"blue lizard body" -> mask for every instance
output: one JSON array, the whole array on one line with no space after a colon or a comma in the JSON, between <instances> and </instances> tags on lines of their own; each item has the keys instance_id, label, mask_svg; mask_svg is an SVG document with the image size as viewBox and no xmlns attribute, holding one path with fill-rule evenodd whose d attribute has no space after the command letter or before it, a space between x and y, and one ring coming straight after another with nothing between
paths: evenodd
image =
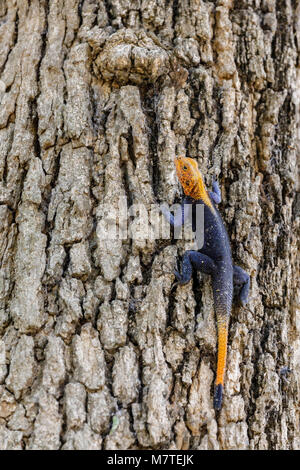
<instances>
[{"instance_id":1,"label":"blue lizard body","mask_svg":"<svg viewBox=\"0 0 300 470\"><path fill-rule=\"evenodd\" d=\"M218 337L218 360L216 382L214 398L214 406L216 410L220 410L222 403L223 389L226 361L229 318L231 312L233 296L235 294L244 306L247 302L250 284L250 276L239 266L233 265L229 237L221 216L216 206L221 202L221 194L217 182L213 182L213 191L208 193L205 188L201 174L192 159L185 157L178 157L175 161L178 175L186 195L182 200L181 209L173 216L168 210L162 211L171 225L177 227L183 225L187 219L187 213L191 212L192 228L196 232L196 206L200 204L204 205L204 244L199 250L187 250L183 255L181 275L177 270L174 273L180 285L185 284L191 280L193 268L211 276L212 280L215 313L217 321Z\"/></svg>"}]
</instances>

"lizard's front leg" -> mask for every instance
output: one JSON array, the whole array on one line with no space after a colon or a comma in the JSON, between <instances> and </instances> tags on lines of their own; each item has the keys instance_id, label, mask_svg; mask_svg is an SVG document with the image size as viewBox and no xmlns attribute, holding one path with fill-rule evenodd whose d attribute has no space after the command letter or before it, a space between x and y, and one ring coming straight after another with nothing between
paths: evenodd
<instances>
[{"instance_id":1,"label":"lizard's front leg","mask_svg":"<svg viewBox=\"0 0 300 470\"><path fill-rule=\"evenodd\" d=\"M173 271L180 285L183 285L189 282L192 276L192 272L193 268L203 273L211 275L215 269L215 264L213 260L209 257L198 251L189 250L184 253L182 264L182 271L181 275L178 271Z\"/></svg>"},{"instance_id":2,"label":"lizard's front leg","mask_svg":"<svg viewBox=\"0 0 300 470\"><path fill-rule=\"evenodd\" d=\"M215 204L219 204L221 201L222 200L221 195L221 191L219 185L217 181L213 181L212 186L212 191L209 193L211 198L215 203Z\"/></svg>"}]
</instances>

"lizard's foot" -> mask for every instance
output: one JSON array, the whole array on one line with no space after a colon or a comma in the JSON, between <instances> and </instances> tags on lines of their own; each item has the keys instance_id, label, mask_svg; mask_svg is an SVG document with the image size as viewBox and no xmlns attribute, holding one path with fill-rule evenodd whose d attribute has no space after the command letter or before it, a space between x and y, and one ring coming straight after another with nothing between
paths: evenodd
<instances>
[{"instance_id":1,"label":"lizard's foot","mask_svg":"<svg viewBox=\"0 0 300 470\"><path fill-rule=\"evenodd\" d=\"M177 283L176 281L175 285L179 284L180 285L184 285L188 283L190 281L188 280L184 280L183 276L176 270L174 270L174 274L177 280Z\"/></svg>"}]
</instances>

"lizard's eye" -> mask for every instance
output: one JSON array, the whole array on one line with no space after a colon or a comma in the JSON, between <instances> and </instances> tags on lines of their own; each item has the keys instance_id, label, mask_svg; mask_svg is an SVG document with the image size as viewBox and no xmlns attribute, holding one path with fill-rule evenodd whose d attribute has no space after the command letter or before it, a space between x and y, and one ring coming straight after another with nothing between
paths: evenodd
<instances>
[{"instance_id":1,"label":"lizard's eye","mask_svg":"<svg viewBox=\"0 0 300 470\"><path fill-rule=\"evenodd\" d=\"M183 170L187 170L187 167L185 166L183 166Z\"/></svg>"}]
</instances>

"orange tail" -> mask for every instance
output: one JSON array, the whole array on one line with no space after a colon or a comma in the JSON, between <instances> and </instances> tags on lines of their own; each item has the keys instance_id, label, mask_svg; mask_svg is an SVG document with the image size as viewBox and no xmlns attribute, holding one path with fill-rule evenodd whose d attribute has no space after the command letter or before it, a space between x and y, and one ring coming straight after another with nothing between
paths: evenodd
<instances>
[{"instance_id":1,"label":"orange tail","mask_svg":"<svg viewBox=\"0 0 300 470\"><path fill-rule=\"evenodd\" d=\"M217 372L215 386L214 403L214 407L216 410L220 410L222 405L224 378L226 366L227 349L228 327L228 323L227 318L222 317L217 320L218 332L218 351L217 368Z\"/></svg>"}]
</instances>

